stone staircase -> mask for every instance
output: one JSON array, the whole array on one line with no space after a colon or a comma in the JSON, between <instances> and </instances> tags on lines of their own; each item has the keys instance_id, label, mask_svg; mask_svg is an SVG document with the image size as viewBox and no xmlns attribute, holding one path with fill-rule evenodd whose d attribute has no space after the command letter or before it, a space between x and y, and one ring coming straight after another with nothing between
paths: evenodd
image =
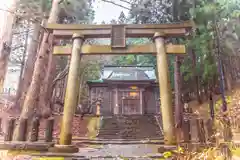
<instances>
[{"instance_id":1,"label":"stone staircase","mask_svg":"<svg viewBox=\"0 0 240 160\"><path fill-rule=\"evenodd\" d=\"M120 139L125 140L123 139L130 140L135 140L154 139L159 140L163 139L163 135L160 129L157 121L155 117L155 115L128 115L130 116L124 115L117 115L119 116L103 117L102 116L101 122L101 126L99 130L99 133L97 137L100 139Z\"/></svg>"}]
</instances>

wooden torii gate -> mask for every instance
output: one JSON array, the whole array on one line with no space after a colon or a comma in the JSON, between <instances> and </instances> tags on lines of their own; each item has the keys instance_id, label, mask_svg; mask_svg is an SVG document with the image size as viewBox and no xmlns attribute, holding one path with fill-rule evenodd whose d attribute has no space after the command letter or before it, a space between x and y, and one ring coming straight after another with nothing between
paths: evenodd
<instances>
[{"instance_id":1,"label":"wooden torii gate","mask_svg":"<svg viewBox=\"0 0 240 160\"><path fill-rule=\"evenodd\" d=\"M72 124L73 118L77 104L79 81L79 68L82 55L116 54L120 54L124 55L129 54L156 54L158 71L158 78L160 89L161 108L163 125L165 144L175 144L174 123L172 105L172 99L168 68L167 54L185 54L185 46L181 45L165 44L164 39L166 37L183 37L193 25L191 21L186 21L186 22L170 24L140 24L106 25L96 25L74 24L47 24L46 27L51 33L54 39L68 39L72 38L72 46L54 46L53 53L55 55L71 55L70 65L66 90L62 123L60 136L59 147L64 146L64 147L71 146L72 138ZM126 45L126 38L143 38L141 37L152 38L155 44L134 45ZM111 45L87 45L83 44L85 38L111 38Z\"/></svg>"}]
</instances>

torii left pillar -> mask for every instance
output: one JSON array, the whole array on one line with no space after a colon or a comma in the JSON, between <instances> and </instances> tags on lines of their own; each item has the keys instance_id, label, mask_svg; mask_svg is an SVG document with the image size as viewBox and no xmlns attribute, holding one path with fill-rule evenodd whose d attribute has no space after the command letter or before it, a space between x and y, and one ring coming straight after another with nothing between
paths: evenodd
<instances>
[{"instance_id":1,"label":"torii left pillar","mask_svg":"<svg viewBox=\"0 0 240 160\"><path fill-rule=\"evenodd\" d=\"M155 33L153 39L155 43L157 52L156 56L157 62L158 73L158 77L160 93L161 106L162 118L163 126L164 138L165 144L171 145L176 143L176 139L174 131L174 123L172 105L172 97L170 81L169 77L167 56L165 47L164 38L165 37L164 33Z\"/></svg>"},{"instance_id":2,"label":"torii left pillar","mask_svg":"<svg viewBox=\"0 0 240 160\"><path fill-rule=\"evenodd\" d=\"M71 146L72 140L72 127L73 119L78 100L79 90L76 88L79 88L80 78L79 71L80 67L81 53L81 47L83 43L84 39L83 35L75 34L73 36L73 41L72 52L71 56L69 72L68 76L67 85L64 104L64 108L62 121L61 126L60 140L58 145L55 145L55 147L51 149L50 150L50 151L57 152L72 152L70 153L78 152L78 148L72 145Z\"/></svg>"}]
</instances>

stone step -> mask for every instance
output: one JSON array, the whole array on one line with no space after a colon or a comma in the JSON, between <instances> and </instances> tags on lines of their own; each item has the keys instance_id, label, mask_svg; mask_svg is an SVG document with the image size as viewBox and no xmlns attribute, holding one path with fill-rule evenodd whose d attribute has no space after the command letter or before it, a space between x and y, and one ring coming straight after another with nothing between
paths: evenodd
<instances>
[{"instance_id":1,"label":"stone step","mask_svg":"<svg viewBox=\"0 0 240 160\"><path fill-rule=\"evenodd\" d=\"M98 137L108 138L112 138L112 139L121 137L126 139L130 137L133 138L145 138L158 137L162 136L162 134L154 116L155 115L148 116L142 115L138 116L134 115L135 116L119 116L104 118L103 116L102 123L102 128L100 128Z\"/></svg>"},{"instance_id":2,"label":"stone step","mask_svg":"<svg viewBox=\"0 0 240 160\"><path fill-rule=\"evenodd\" d=\"M151 139L147 138L143 139L120 139L122 138L116 139L107 139L95 138L80 137L72 139L75 141L73 142L84 141L109 141L107 140L114 141L156 141L163 140L163 137L152 137Z\"/></svg>"},{"instance_id":3,"label":"stone step","mask_svg":"<svg viewBox=\"0 0 240 160\"><path fill-rule=\"evenodd\" d=\"M164 140L130 140L130 138L127 142L126 139L124 141L120 141L119 139L119 141L113 140L108 139L108 141L89 140L91 141L85 140L84 142L84 140L76 142L74 142L74 145L79 146L77 145L82 146L82 144L88 144L103 145L115 144L116 145L127 145L142 144L150 144L161 145L159 144L163 145L164 144Z\"/></svg>"},{"instance_id":4,"label":"stone step","mask_svg":"<svg viewBox=\"0 0 240 160\"><path fill-rule=\"evenodd\" d=\"M103 136L98 136L101 137L103 139L109 139L110 140L123 139L127 140L130 139L128 140L134 139L138 140L139 139L146 139L149 137L138 137L130 136L128 137L126 136L112 135L111 136L101 135ZM159 140L164 139L161 137L159 137ZM113 138L113 136L114 136L114 139Z\"/></svg>"}]
</instances>

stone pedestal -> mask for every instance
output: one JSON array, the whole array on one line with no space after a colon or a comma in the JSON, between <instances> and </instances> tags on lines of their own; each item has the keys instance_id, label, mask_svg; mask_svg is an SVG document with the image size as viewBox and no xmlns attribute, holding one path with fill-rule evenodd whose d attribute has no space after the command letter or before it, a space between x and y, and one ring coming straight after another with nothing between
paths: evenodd
<instances>
[{"instance_id":1,"label":"stone pedestal","mask_svg":"<svg viewBox=\"0 0 240 160\"><path fill-rule=\"evenodd\" d=\"M56 145L53 147L49 148L48 152L49 150L49 152L62 153L77 153L79 150L76 146L72 145Z\"/></svg>"},{"instance_id":2,"label":"stone pedestal","mask_svg":"<svg viewBox=\"0 0 240 160\"><path fill-rule=\"evenodd\" d=\"M48 149L54 145L53 143L37 142L26 142L16 141L12 141L10 142L0 142L0 149L5 150L19 150L23 151L21 150L28 151L48 151Z\"/></svg>"}]
</instances>

